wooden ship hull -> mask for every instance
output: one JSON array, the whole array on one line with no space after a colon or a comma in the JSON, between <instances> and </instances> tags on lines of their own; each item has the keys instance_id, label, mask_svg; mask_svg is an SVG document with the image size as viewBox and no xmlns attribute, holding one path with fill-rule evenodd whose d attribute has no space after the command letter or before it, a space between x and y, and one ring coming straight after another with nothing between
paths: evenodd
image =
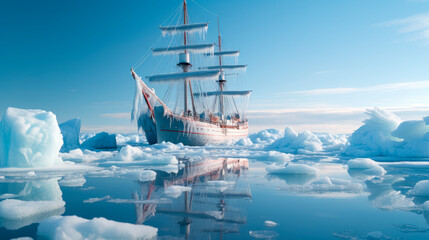
<instances>
[{"instance_id":1,"label":"wooden ship hull","mask_svg":"<svg viewBox=\"0 0 429 240\"><path fill-rule=\"evenodd\" d=\"M156 122L156 128L157 142L159 143L163 142L182 143L185 145L198 146L209 144L216 144L247 137L248 133L248 129L247 122L242 123L238 123L234 126L223 126L219 123L214 123L198 121L190 117L179 116L171 113L165 113L165 108L161 106L154 109Z\"/></svg>"}]
</instances>

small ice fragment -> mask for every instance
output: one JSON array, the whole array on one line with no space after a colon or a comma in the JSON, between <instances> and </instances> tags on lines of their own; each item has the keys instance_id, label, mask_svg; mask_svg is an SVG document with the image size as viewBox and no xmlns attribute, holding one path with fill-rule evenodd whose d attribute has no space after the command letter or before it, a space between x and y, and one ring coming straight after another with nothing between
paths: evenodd
<instances>
[{"instance_id":1,"label":"small ice fragment","mask_svg":"<svg viewBox=\"0 0 429 240\"><path fill-rule=\"evenodd\" d=\"M34 171L30 171L26 173L28 177L32 177L36 176L36 173Z\"/></svg>"},{"instance_id":2,"label":"small ice fragment","mask_svg":"<svg viewBox=\"0 0 429 240\"><path fill-rule=\"evenodd\" d=\"M268 227L276 227L278 224L276 222L268 220L267 219L264 223L265 226Z\"/></svg>"},{"instance_id":3,"label":"small ice fragment","mask_svg":"<svg viewBox=\"0 0 429 240\"><path fill-rule=\"evenodd\" d=\"M249 235L254 238L261 239L270 239L278 237L278 233L274 231L263 230L261 231L249 231Z\"/></svg>"},{"instance_id":4,"label":"small ice fragment","mask_svg":"<svg viewBox=\"0 0 429 240\"><path fill-rule=\"evenodd\" d=\"M106 196L99 198L90 198L86 200L82 201L85 203L93 203L101 201L108 200L112 197L108 196L110 195L106 195Z\"/></svg>"}]
</instances>

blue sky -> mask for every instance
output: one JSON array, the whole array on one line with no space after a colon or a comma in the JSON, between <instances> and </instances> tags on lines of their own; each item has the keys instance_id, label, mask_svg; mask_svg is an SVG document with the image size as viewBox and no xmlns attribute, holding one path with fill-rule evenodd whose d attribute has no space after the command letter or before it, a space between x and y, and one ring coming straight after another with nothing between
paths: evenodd
<instances>
[{"instance_id":1,"label":"blue sky","mask_svg":"<svg viewBox=\"0 0 429 240\"><path fill-rule=\"evenodd\" d=\"M379 107L393 111L404 119L418 119L429 114L429 1L417 0L387 0L271 1L197 0L200 4L219 15L224 48L241 50L239 62L249 64L241 86L253 90L249 106L249 116L252 132L264 128L283 128L289 124L299 131L306 129L321 132L350 132L358 127L365 116L363 112L366 108ZM83 131L136 132L136 127L129 122L135 85L128 71L161 35L159 27L174 11L181 4L181 0L123 1L0 1L0 113L10 107L45 109L54 112L60 122L76 117L81 118ZM192 0L188 0L191 21L210 21L209 32L206 41L216 41L216 17L196 5ZM142 75L149 75L156 63L149 61L138 68L137 72ZM156 46L161 46L170 39L161 39Z\"/></svg>"}]
</instances>

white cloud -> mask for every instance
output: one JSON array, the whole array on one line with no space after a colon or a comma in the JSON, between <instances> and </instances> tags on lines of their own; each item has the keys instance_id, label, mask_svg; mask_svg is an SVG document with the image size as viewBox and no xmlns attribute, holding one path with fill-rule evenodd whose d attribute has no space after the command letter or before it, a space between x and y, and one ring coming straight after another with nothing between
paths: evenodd
<instances>
[{"instance_id":1,"label":"white cloud","mask_svg":"<svg viewBox=\"0 0 429 240\"><path fill-rule=\"evenodd\" d=\"M412 39L416 39L424 40L428 45L429 43L429 13L424 13L426 14L420 14L411 16L406 18L398 19L384 23L384 24L381 25L388 26L395 26L399 28L398 31L400 34L404 34L411 38Z\"/></svg>"},{"instance_id":2,"label":"white cloud","mask_svg":"<svg viewBox=\"0 0 429 240\"><path fill-rule=\"evenodd\" d=\"M298 91L285 92L288 94L292 93L296 94L315 95L325 95L348 94L352 93L375 92L387 91L408 90L429 88L429 81L424 81L404 82L384 84L358 88L330 88L318 89Z\"/></svg>"}]
</instances>

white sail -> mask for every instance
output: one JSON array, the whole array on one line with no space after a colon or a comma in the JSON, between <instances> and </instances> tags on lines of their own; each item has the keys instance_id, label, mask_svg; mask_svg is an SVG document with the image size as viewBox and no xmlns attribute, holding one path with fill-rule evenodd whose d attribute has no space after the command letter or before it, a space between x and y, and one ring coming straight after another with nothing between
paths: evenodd
<instances>
[{"instance_id":1,"label":"white sail","mask_svg":"<svg viewBox=\"0 0 429 240\"><path fill-rule=\"evenodd\" d=\"M170 35L175 35L180 33L184 33L184 32L192 34L193 33L198 33L202 35L206 33L208 28L208 23L196 23L192 24L188 24L169 26L162 26L160 27L163 36Z\"/></svg>"},{"instance_id":2,"label":"white sail","mask_svg":"<svg viewBox=\"0 0 429 240\"><path fill-rule=\"evenodd\" d=\"M228 51L214 52L213 54L207 53L204 55L210 56L214 55L215 56L229 56L238 57L240 52L241 51L237 50L235 51Z\"/></svg>"},{"instance_id":3,"label":"white sail","mask_svg":"<svg viewBox=\"0 0 429 240\"><path fill-rule=\"evenodd\" d=\"M221 95L228 96L245 96L250 94L252 92L250 91L211 91L213 92L208 92L194 93L195 96L217 96Z\"/></svg>"},{"instance_id":4,"label":"white sail","mask_svg":"<svg viewBox=\"0 0 429 240\"><path fill-rule=\"evenodd\" d=\"M163 48L156 48L152 49L153 55L170 54L174 54L183 53L185 50L190 53L212 53L214 50L214 45L216 44L195 44L191 45L186 45L178 46Z\"/></svg>"},{"instance_id":5,"label":"white sail","mask_svg":"<svg viewBox=\"0 0 429 240\"><path fill-rule=\"evenodd\" d=\"M145 77L151 82L167 82L181 80L186 80L184 79L193 80L195 79L200 80L217 80L219 76L220 72L219 70L205 70L201 71L181 72L176 73L162 74L149 76Z\"/></svg>"},{"instance_id":6,"label":"white sail","mask_svg":"<svg viewBox=\"0 0 429 240\"><path fill-rule=\"evenodd\" d=\"M247 66L248 65L224 65L220 66L212 66L204 67L200 67L200 69L210 69L208 70L214 69L231 70L246 70Z\"/></svg>"}]
</instances>

